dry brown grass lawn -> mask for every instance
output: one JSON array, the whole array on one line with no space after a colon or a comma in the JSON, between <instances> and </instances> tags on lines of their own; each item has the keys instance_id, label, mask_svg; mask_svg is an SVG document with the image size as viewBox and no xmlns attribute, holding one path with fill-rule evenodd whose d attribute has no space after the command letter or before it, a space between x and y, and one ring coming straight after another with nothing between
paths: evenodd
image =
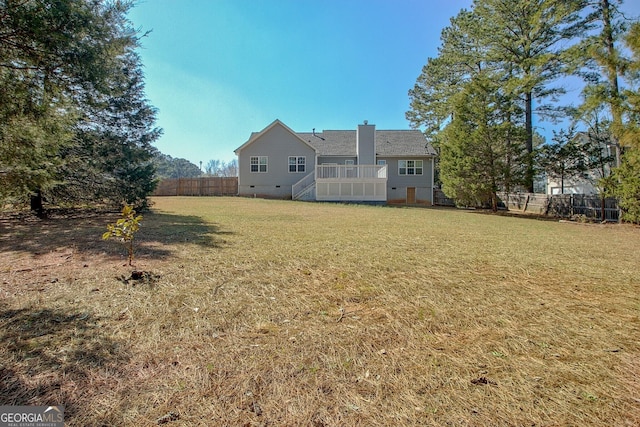
<instances>
[{"instance_id":1,"label":"dry brown grass lawn","mask_svg":"<svg viewBox=\"0 0 640 427\"><path fill-rule=\"evenodd\" d=\"M153 213L146 215L138 237L136 268L153 273L146 281L127 281L131 271L117 242L99 240L111 216L22 221L6 216L0 226L0 404L65 404L67 426L139 426L163 424L171 426L551 426L640 425L640 229L626 225L582 225L445 210L337 205L235 198L156 198Z\"/></svg>"}]
</instances>

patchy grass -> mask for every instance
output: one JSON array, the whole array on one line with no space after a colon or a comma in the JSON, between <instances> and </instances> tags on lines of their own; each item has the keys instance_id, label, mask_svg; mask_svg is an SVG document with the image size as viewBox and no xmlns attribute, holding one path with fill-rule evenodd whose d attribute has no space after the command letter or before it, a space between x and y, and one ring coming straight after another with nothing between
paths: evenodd
<instances>
[{"instance_id":1,"label":"patchy grass","mask_svg":"<svg viewBox=\"0 0 640 427\"><path fill-rule=\"evenodd\" d=\"M68 426L125 425L298 425L321 426L455 425L459 426L640 425L640 277L639 273L640 229L627 226L574 224L478 214L467 211L318 204L238 198L157 198L153 214L146 214L137 237L136 269L149 272L145 281L130 280L125 251L117 242L102 242L99 237L116 215L22 221L7 217L0 223L0 404L65 404Z\"/></svg>"}]
</instances>

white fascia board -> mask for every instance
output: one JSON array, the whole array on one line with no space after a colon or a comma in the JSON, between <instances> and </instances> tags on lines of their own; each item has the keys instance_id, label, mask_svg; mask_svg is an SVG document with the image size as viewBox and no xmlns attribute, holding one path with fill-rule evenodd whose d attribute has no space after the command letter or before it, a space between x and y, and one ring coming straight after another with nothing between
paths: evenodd
<instances>
[{"instance_id":1,"label":"white fascia board","mask_svg":"<svg viewBox=\"0 0 640 427\"><path fill-rule=\"evenodd\" d=\"M300 141L309 147L317 154L318 152L316 148L311 145L306 141L298 135L290 128L288 126L278 119L276 119L270 124L262 130L254 135L247 141L242 145L233 151L237 156L243 149L257 140L266 133L268 133L271 129L277 125L281 126L290 133L294 136Z\"/></svg>"}]
</instances>

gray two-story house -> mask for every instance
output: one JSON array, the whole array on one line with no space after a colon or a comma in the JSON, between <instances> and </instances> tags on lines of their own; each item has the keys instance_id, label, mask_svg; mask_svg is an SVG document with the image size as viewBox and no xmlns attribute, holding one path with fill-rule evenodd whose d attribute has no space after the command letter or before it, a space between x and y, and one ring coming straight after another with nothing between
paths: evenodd
<instances>
[{"instance_id":1,"label":"gray two-story house","mask_svg":"<svg viewBox=\"0 0 640 427\"><path fill-rule=\"evenodd\" d=\"M278 119L261 131L252 133L248 141L234 151L238 157L239 179L239 195L244 196L301 200L399 203L433 205L433 175L436 152L419 130L376 130L375 125L366 123L357 126L357 130L325 130L321 132L295 132Z\"/></svg>"}]
</instances>

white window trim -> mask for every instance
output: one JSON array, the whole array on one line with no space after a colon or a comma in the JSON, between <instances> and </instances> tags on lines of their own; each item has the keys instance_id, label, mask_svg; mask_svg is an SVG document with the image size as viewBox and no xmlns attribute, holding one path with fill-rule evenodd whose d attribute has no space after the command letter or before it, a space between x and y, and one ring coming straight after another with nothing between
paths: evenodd
<instances>
[{"instance_id":1,"label":"white window trim","mask_svg":"<svg viewBox=\"0 0 640 427\"><path fill-rule=\"evenodd\" d=\"M268 156L250 156L250 173L268 173ZM254 166L254 162L253 164L252 161L255 157L258 161L257 165L259 170L255 171L252 170L252 166ZM260 170L260 166L261 166L264 165L266 170L262 171ZM261 162L262 159L264 159L264 163Z\"/></svg>"},{"instance_id":2,"label":"white window trim","mask_svg":"<svg viewBox=\"0 0 640 427\"><path fill-rule=\"evenodd\" d=\"M424 173L424 160L420 159L413 159L415 160L407 159L398 160L398 176L422 176ZM411 161L415 165L412 167L410 167L406 164ZM413 169L415 172L412 174L407 173L409 169ZM404 162L405 166L401 167L401 162ZM401 169L405 169L405 173L400 172ZM420 161L421 166L416 165ZM419 169L420 169L420 173L415 173Z\"/></svg>"},{"instance_id":3,"label":"white window trim","mask_svg":"<svg viewBox=\"0 0 640 427\"><path fill-rule=\"evenodd\" d=\"M287 169L289 173L306 173L307 169L306 167L307 163L306 160L306 156L288 156ZM295 171L291 171L290 166L294 165L290 163L291 159L295 159L296 163L295 162L296 169ZM300 171L299 168L302 165L298 162L300 158L304 159L304 163L302 164L304 167L304 171Z\"/></svg>"}]
</instances>

